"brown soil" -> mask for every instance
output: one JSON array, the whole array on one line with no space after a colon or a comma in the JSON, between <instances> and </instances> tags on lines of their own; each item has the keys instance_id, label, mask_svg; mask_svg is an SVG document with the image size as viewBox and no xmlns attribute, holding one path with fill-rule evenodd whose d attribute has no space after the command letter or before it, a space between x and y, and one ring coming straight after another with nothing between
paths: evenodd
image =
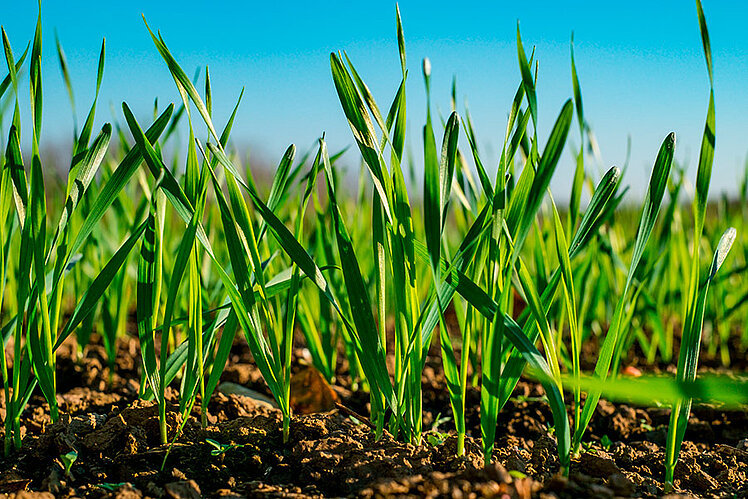
<instances>
[{"instance_id":1,"label":"brown soil","mask_svg":"<svg viewBox=\"0 0 748 499\"><path fill-rule=\"evenodd\" d=\"M202 430L197 408L184 424L184 431L171 448L159 445L157 410L153 403L138 400L139 375L137 340L121 344L111 388L106 385L109 375L101 345L88 345L81 359L73 361L74 346L65 344L58 357L60 421L51 425L46 405L39 395L32 397L22 421L26 433L22 451L0 460L0 497L120 497L317 497L322 496L399 497L647 497L663 495L664 444L669 414L668 409L634 407L601 401L589 430L589 449L573 461L569 478L559 476L555 439L547 432L551 414L538 385L521 381L499 418L493 466L484 469L479 425L479 389L470 387L467 399L467 456L457 459L451 419L428 431L421 446L400 443L387 434L376 442L369 427L360 422L367 414L367 396L346 386L335 386L335 396L346 409L293 417L289 442L282 443L280 412L248 397L217 392L209 403L209 425ZM676 493L688 496L717 497L748 497L748 411L724 411L708 407L696 407L692 414L676 474ZM423 377L424 428L430 428L438 418L452 416L439 358L429 358ZM244 344L237 343L222 379L268 394ZM74 449L79 453L67 477L59 457ZM175 405L168 415L171 439L180 421ZM208 439L223 445L219 452ZM4 400L0 400L0 416L4 416ZM347 376L340 375L339 382L349 383Z\"/></svg>"}]
</instances>

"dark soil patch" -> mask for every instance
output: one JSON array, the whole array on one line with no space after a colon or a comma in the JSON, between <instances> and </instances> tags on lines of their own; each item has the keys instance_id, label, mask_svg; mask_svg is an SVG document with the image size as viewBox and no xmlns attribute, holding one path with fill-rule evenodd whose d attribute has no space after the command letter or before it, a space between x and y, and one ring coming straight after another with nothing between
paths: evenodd
<instances>
[{"instance_id":1,"label":"dark soil patch","mask_svg":"<svg viewBox=\"0 0 748 499\"><path fill-rule=\"evenodd\" d=\"M376 442L369 427L350 417L351 412L367 416L367 395L353 391L342 365L335 396L349 410L294 416L289 443L282 443L280 412L245 396L217 392L209 403L209 426L201 429L198 409L194 410L172 448L159 445L157 410L153 403L137 400L140 379L136 339L121 344L111 387L107 385L109 374L101 345L89 345L81 358L74 360L73 345L65 345L59 355L60 421L51 425L43 398L34 395L22 421L26 433L22 451L0 461L0 497L61 497L288 497L349 496L372 497L645 497L662 495L665 439L669 410L656 408L645 409L601 401L589 430L590 448L573 462L569 478L559 476L555 441L548 431L551 416L540 386L522 381L500 415L492 467L484 468L480 442L478 388L470 388L467 401L467 455L457 459L451 420L429 431L420 447L397 441L387 434ZM704 406L694 408L677 470L676 493L706 497L748 497L748 411L726 411ZM424 428L430 428L439 417L452 416L439 358L429 358L423 377ZM222 380L236 383L266 394L267 390L244 344L237 342ZM60 456L74 449L79 454L67 477L60 463ZM176 404L169 413L170 439L180 422ZM0 401L0 415L4 416L4 401Z\"/></svg>"}]
</instances>

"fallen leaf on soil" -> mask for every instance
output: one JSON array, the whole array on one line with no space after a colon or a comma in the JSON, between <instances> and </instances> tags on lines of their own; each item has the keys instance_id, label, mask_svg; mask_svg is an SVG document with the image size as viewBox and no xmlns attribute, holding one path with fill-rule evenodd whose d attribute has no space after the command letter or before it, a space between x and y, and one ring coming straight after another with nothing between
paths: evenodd
<instances>
[{"instance_id":1,"label":"fallen leaf on soil","mask_svg":"<svg viewBox=\"0 0 748 499\"><path fill-rule=\"evenodd\" d=\"M318 370L311 366L306 366L292 376L290 390L290 403L295 413L300 414L309 414L329 411L335 408L338 397Z\"/></svg>"}]
</instances>

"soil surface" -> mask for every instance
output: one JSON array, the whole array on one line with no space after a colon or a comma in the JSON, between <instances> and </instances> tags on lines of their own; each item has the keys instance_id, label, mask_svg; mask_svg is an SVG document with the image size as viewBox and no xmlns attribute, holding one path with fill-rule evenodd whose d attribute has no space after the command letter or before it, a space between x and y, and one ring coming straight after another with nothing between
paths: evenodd
<instances>
[{"instance_id":1,"label":"soil surface","mask_svg":"<svg viewBox=\"0 0 748 499\"><path fill-rule=\"evenodd\" d=\"M185 498L210 497L486 497L519 498L650 497L663 495L665 441L669 414L668 408L641 408L601 401L588 431L589 448L573 461L568 479L558 474L556 443L548 428L552 418L539 385L522 381L500 414L492 466L485 468L480 445L479 388L468 389L466 421L468 432L465 457L458 458L447 390L438 355L428 359L423 378L424 437L422 446L400 443L387 434L377 441L367 423L367 394L352 390L344 364L332 390L305 363L303 349L296 349L293 399L296 412L323 411L293 416L288 443L282 441L280 412L256 395L243 395L242 387L269 396L244 342L236 342L221 384L209 404L207 427L201 428L198 404L186 421L180 421L175 393L170 393L169 438L173 439L181 422L184 428L171 447L159 445L158 407L138 398L140 374L137 340L131 339L120 344L117 365L111 384L103 347L95 342L77 356L75 344L64 344L58 356L60 421L51 425L46 404L39 394L32 398L22 420L25 436L22 450L0 460L0 498L63 497L112 498L162 497ZM748 498L748 411L724 411L714 407L694 406L676 472L675 495ZM75 451L78 455L66 475L61 455ZM4 417L4 400L0 398L0 417ZM716 367L708 358L701 364ZM634 357L627 365L638 365Z\"/></svg>"}]
</instances>

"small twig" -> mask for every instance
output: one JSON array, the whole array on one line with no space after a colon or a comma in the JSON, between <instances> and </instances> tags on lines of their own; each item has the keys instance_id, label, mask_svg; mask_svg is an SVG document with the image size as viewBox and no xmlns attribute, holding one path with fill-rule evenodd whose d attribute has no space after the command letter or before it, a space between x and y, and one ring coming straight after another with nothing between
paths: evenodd
<instances>
[{"instance_id":1,"label":"small twig","mask_svg":"<svg viewBox=\"0 0 748 499\"><path fill-rule=\"evenodd\" d=\"M376 426L367 418L361 415L349 408L338 402L336 402L336 408L341 412L348 416L352 416L353 417L367 426L372 430L376 430Z\"/></svg>"}]
</instances>

